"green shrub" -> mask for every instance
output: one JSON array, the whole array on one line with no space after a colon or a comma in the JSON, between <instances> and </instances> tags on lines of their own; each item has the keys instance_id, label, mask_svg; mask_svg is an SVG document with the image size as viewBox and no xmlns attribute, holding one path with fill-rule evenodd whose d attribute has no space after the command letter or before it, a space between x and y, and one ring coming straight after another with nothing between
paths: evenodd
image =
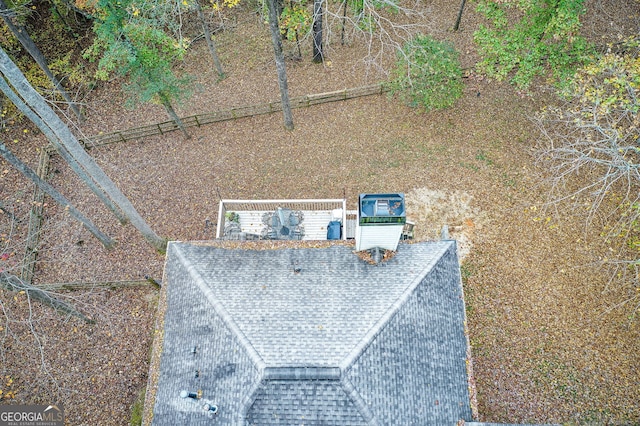
<instances>
[{"instance_id":1,"label":"green shrub","mask_svg":"<svg viewBox=\"0 0 640 426\"><path fill-rule=\"evenodd\" d=\"M392 94L398 93L407 104L413 107L424 107L426 111L451 107L462 94L463 87L462 78L462 72L459 60L459 55L451 43L436 40L429 36L420 35L404 44L403 48L398 52L398 60L392 76L391 87Z\"/></svg>"},{"instance_id":2,"label":"green shrub","mask_svg":"<svg viewBox=\"0 0 640 426\"><path fill-rule=\"evenodd\" d=\"M290 41L295 41L297 36L303 36L310 31L312 23L312 16L304 7L299 4L293 2L289 5L284 7L280 16L280 29L282 34Z\"/></svg>"}]
</instances>

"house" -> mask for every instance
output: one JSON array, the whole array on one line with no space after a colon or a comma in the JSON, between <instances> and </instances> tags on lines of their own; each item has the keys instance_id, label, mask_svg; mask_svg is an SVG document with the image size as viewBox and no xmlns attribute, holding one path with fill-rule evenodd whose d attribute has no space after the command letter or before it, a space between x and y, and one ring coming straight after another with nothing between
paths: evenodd
<instances>
[{"instance_id":1,"label":"house","mask_svg":"<svg viewBox=\"0 0 640 426\"><path fill-rule=\"evenodd\" d=\"M145 424L166 425L454 425L460 421L473 422L472 403L468 381L469 350L465 329L465 308L455 240L400 244L393 256L376 264L358 256L350 242L338 241L317 243L227 242L170 242L167 253L159 322L145 407Z\"/></svg>"}]
</instances>

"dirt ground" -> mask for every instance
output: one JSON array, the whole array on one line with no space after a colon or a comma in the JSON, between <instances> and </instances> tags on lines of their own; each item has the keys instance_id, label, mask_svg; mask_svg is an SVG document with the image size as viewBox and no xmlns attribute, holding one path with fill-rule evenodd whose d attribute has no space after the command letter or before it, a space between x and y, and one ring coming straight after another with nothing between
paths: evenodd
<instances>
[{"instance_id":1,"label":"dirt ground","mask_svg":"<svg viewBox=\"0 0 640 426\"><path fill-rule=\"evenodd\" d=\"M416 222L416 239L437 239L444 224L459 242L480 421L533 422L581 424L640 424L639 322L622 309L611 309L624 295L607 287L608 277L600 261L615 249L603 243L598 226L585 227L583 211L571 210L555 211L545 207L547 190L543 171L535 166L533 152L538 136L528 117L553 98L544 87L537 87L532 95L518 94L507 84L486 80L469 71L464 95L452 109L428 113L408 108L386 94L293 110L295 130L285 131L280 113L190 128L191 139L175 133L92 149L91 153L159 234L173 240L213 239L219 198L346 198L351 209L362 192L406 192L409 218ZM70 425L126 425L131 407L146 383L157 292L152 287L65 293L80 309L98 321L93 325L57 315L35 304L30 307L39 341L18 321L2 325L14 335L5 335L0 388L12 403L63 401ZM148 276L161 281L164 258L149 247L130 225L121 226L75 178L59 158L53 157L49 180L119 244L108 252L49 202L45 208L45 232L39 254L35 283L135 280ZM227 31L217 34L218 49L228 77L218 82L203 40L195 41L183 69L196 77L195 94L177 110L183 116L279 99L269 36L259 17L249 10L238 10L225 23ZM362 60L367 47L355 38L343 47L335 33L325 64L312 64L308 47L302 60L287 60L291 96L332 91L382 81L385 73ZM126 111L118 80L100 86L86 98L87 120L76 132L85 136L168 120L163 109L148 105ZM475 59L471 35L479 20L469 5L459 33L450 32L460 2L431 1L424 31L455 42L465 68L472 68ZM638 4L630 0L609 8L602 2L590 2L600 12L585 29L592 39L636 28ZM22 295L4 295L3 303L15 312L28 311L28 302ZM45 143L32 133L15 136L32 148ZM29 186L7 170L4 179L24 189ZM34 165L38 155L25 149L24 159ZM28 206L30 193L25 189L21 200L13 203ZM1 194L6 200L15 188L3 185ZM287 54L295 54L295 44L286 44ZM388 64L390 59L384 52L380 64Z\"/></svg>"}]
</instances>

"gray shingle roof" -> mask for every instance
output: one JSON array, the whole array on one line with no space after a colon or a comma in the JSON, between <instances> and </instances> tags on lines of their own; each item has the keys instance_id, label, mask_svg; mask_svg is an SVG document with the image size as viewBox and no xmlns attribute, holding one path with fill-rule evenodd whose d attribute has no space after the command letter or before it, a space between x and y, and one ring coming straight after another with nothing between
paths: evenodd
<instances>
[{"instance_id":1,"label":"gray shingle roof","mask_svg":"<svg viewBox=\"0 0 640 426\"><path fill-rule=\"evenodd\" d=\"M459 419L472 420L466 370L466 338L464 334L464 306L455 241L434 242L400 245L394 257L376 266L360 260L348 246L267 250L230 249L185 243L169 243L164 281L167 293L167 307L164 324L164 339L153 419L156 425L205 424L271 425L454 424ZM203 401L213 401L220 410L210 418L201 407ZM182 390L194 391L202 389L203 400L179 397Z\"/></svg>"}]
</instances>

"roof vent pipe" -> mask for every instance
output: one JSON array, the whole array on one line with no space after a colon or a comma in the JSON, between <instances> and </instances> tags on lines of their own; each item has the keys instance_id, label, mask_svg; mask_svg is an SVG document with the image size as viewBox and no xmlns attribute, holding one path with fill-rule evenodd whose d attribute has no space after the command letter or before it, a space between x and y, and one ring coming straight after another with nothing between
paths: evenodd
<instances>
[{"instance_id":1,"label":"roof vent pipe","mask_svg":"<svg viewBox=\"0 0 640 426\"><path fill-rule=\"evenodd\" d=\"M211 404L207 403L203 405L203 409L208 412L212 414L216 414L218 410L218 408L215 404Z\"/></svg>"},{"instance_id":2,"label":"roof vent pipe","mask_svg":"<svg viewBox=\"0 0 640 426\"><path fill-rule=\"evenodd\" d=\"M381 252L379 247L376 247L371 250L371 256L374 263L376 264L380 263L380 262L382 258Z\"/></svg>"},{"instance_id":3,"label":"roof vent pipe","mask_svg":"<svg viewBox=\"0 0 640 426\"><path fill-rule=\"evenodd\" d=\"M201 393L200 391L196 392L191 392L184 390L183 389L180 393L181 398L187 398L196 399L200 399L201 395Z\"/></svg>"},{"instance_id":4,"label":"roof vent pipe","mask_svg":"<svg viewBox=\"0 0 640 426\"><path fill-rule=\"evenodd\" d=\"M441 240L448 240L449 238L449 234L448 225L446 224L442 226L441 233Z\"/></svg>"}]
</instances>

